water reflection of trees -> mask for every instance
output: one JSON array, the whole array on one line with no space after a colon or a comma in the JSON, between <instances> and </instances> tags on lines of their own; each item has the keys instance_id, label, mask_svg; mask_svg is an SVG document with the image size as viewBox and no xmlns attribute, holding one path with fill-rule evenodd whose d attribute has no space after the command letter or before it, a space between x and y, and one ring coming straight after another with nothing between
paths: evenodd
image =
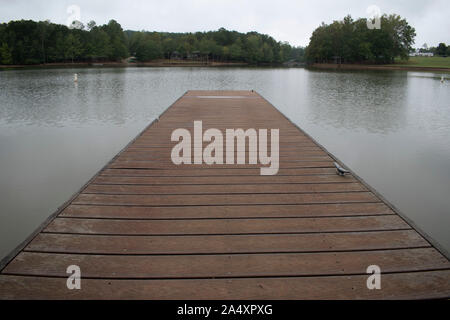
<instances>
[{"instance_id":1,"label":"water reflection of trees","mask_svg":"<svg viewBox=\"0 0 450 320\"><path fill-rule=\"evenodd\" d=\"M407 73L386 71L378 72L333 72L313 71L309 73L308 89L308 97L306 105L311 122L320 125L325 124L336 128L357 129L377 133L385 133L398 130L406 125L407 91Z\"/></svg>"}]
</instances>

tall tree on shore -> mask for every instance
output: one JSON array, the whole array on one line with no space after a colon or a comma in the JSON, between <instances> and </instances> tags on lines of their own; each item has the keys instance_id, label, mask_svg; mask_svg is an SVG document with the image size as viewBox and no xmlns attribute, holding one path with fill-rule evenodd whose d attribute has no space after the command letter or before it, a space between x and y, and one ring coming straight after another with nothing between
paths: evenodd
<instances>
[{"instance_id":1,"label":"tall tree on shore","mask_svg":"<svg viewBox=\"0 0 450 320\"><path fill-rule=\"evenodd\" d=\"M148 61L164 57L163 56L163 50L159 42L153 40L151 36L145 33L138 32L133 34L129 41L130 51L135 55L138 60L143 61Z\"/></svg>"},{"instance_id":2,"label":"tall tree on shore","mask_svg":"<svg viewBox=\"0 0 450 320\"><path fill-rule=\"evenodd\" d=\"M78 37L79 36L74 35L73 33L69 34L65 40L64 46L65 48L65 58L68 59L70 58L72 63L74 63L74 60L80 56L82 52L82 48L81 43Z\"/></svg>"},{"instance_id":3,"label":"tall tree on shore","mask_svg":"<svg viewBox=\"0 0 450 320\"><path fill-rule=\"evenodd\" d=\"M402 19L399 15L393 14L388 16L383 14L381 21L382 30L387 33L392 46L390 53L391 62L394 62L394 57L399 57L402 59L407 59L414 43L414 37L416 36L415 29L411 27L405 19Z\"/></svg>"},{"instance_id":4,"label":"tall tree on shore","mask_svg":"<svg viewBox=\"0 0 450 320\"><path fill-rule=\"evenodd\" d=\"M342 21L335 21L329 25L323 24L314 31L309 45L306 51L307 59L312 62L342 62L349 63L360 62L383 63L392 63L397 56L406 60L414 42L415 30L408 24L406 20L397 15L383 15L381 18L381 29L368 29L366 19L359 19L355 21L349 16L345 17Z\"/></svg>"},{"instance_id":5,"label":"tall tree on shore","mask_svg":"<svg viewBox=\"0 0 450 320\"><path fill-rule=\"evenodd\" d=\"M92 21L88 22L87 27L88 31L91 31L95 26L96 28L96 22L94 20L90 20Z\"/></svg>"},{"instance_id":6,"label":"tall tree on shore","mask_svg":"<svg viewBox=\"0 0 450 320\"><path fill-rule=\"evenodd\" d=\"M1 47L0 48L0 64L9 65L13 63L13 61L11 51L6 43L2 43Z\"/></svg>"},{"instance_id":7,"label":"tall tree on shore","mask_svg":"<svg viewBox=\"0 0 450 320\"><path fill-rule=\"evenodd\" d=\"M109 37L112 50L109 57L113 60L120 60L129 56L128 49L126 45L126 40L125 35L121 26L117 21L112 20L106 25L101 28L107 33Z\"/></svg>"},{"instance_id":8,"label":"tall tree on shore","mask_svg":"<svg viewBox=\"0 0 450 320\"><path fill-rule=\"evenodd\" d=\"M445 56L447 53L447 47L445 43L439 43L438 47L436 49L436 54L441 56Z\"/></svg>"},{"instance_id":9,"label":"tall tree on shore","mask_svg":"<svg viewBox=\"0 0 450 320\"><path fill-rule=\"evenodd\" d=\"M46 41L47 39L50 26L50 22L48 19L47 21L39 22L38 24L40 43L41 41L41 46L42 62L45 63L46 63Z\"/></svg>"}]
</instances>

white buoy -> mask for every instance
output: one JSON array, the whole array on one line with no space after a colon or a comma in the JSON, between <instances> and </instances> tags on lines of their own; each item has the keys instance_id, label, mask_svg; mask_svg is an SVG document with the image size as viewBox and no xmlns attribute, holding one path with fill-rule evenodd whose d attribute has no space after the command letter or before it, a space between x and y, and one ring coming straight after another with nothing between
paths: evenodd
<instances>
[{"instance_id":1,"label":"white buoy","mask_svg":"<svg viewBox=\"0 0 450 320\"><path fill-rule=\"evenodd\" d=\"M441 83L444 83L445 79L444 81L444 76L442 76L441 79Z\"/></svg>"},{"instance_id":2,"label":"white buoy","mask_svg":"<svg viewBox=\"0 0 450 320\"><path fill-rule=\"evenodd\" d=\"M74 82L78 82L78 75L76 72L74 75Z\"/></svg>"}]
</instances>

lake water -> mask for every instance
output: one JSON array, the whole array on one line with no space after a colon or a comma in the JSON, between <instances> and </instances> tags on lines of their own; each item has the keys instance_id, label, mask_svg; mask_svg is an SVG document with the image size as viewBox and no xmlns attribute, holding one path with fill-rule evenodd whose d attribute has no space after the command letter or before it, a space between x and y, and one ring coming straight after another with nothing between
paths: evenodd
<instances>
[{"instance_id":1,"label":"lake water","mask_svg":"<svg viewBox=\"0 0 450 320\"><path fill-rule=\"evenodd\" d=\"M444 248L450 252L450 81L440 83L441 74L399 71L313 71L305 69L213 68L93 68L87 69L10 70L0 72L0 257L4 256L19 244L64 202L82 186L148 124L187 90L204 89L254 89L266 98L373 187ZM73 82L73 73L79 73L79 84Z\"/></svg>"}]
</instances>

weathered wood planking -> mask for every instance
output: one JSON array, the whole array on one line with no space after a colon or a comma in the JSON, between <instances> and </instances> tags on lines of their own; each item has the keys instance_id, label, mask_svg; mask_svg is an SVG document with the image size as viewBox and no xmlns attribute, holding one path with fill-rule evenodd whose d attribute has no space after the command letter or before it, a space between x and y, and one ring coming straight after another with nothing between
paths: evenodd
<instances>
[{"instance_id":1,"label":"weathered wood planking","mask_svg":"<svg viewBox=\"0 0 450 320\"><path fill-rule=\"evenodd\" d=\"M106 167L5 266L0 275L0 298L5 299L338 299L379 299L450 298L450 263L446 258L355 176L336 176L331 156L256 93L245 91L190 91L175 103ZM260 176L260 165L173 165L170 158L171 148L175 145L170 140L171 131L178 128L192 129L195 120L203 121L203 129L216 128L223 130L230 128L280 129L280 170L276 176ZM66 268L70 265L79 265L82 273L82 290L68 290L66 286ZM367 266L379 265L382 271L382 290L370 290L366 288Z\"/></svg>"}]
</instances>

